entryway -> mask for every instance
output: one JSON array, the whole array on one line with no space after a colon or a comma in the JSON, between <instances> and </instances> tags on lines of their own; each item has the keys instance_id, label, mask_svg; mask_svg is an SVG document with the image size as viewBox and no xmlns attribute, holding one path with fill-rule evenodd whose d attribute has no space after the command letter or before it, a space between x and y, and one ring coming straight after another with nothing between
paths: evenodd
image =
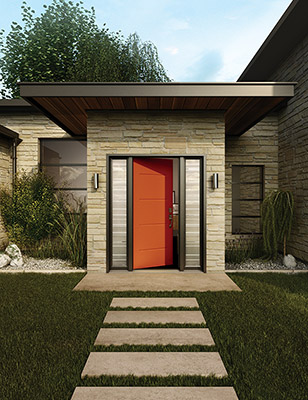
<instances>
[{"instance_id":1,"label":"entryway","mask_svg":"<svg viewBox=\"0 0 308 400\"><path fill-rule=\"evenodd\" d=\"M190 272L186 271L180 274L176 272L162 272L155 269L151 269L147 271L142 270L131 273L127 271L115 271L108 274L101 272L90 271L84 277L76 286L73 290L80 291L121 291L164 291L181 291L185 292L192 291L204 292L209 291L242 291L227 274L221 272L204 274L199 271Z\"/></svg>"},{"instance_id":2,"label":"entryway","mask_svg":"<svg viewBox=\"0 0 308 400\"><path fill-rule=\"evenodd\" d=\"M107 161L107 273L111 270L140 270L163 269L179 271L193 270L206 271L205 238L206 223L205 218L205 157L196 155L192 156L180 155L109 155Z\"/></svg>"}]
</instances>

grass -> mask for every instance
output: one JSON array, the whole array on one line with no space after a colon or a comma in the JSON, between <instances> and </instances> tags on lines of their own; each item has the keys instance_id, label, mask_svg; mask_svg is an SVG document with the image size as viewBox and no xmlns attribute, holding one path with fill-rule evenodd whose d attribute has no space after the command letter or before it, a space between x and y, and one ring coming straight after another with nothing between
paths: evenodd
<instances>
[{"instance_id":1,"label":"grass","mask_svg":"<svg viewBox=\"0 0 308 400\"><path fill-rule=\"evenodd\" d=\"M177 292L159 293L143 293L133 292L123 293L71 292L83 275L0 274L0 399L15 399L70 399L76 385L184 385L191 386L214 385L233 385L240 400L291 400L308 400L308 274L293 275L279 274L240 274L230 276L242 288L243 292L182 293ZM163 378L151 377L104 377L81 380L80 375L90 351L94 349L94 341L114 295L121 296L131 296L196 297L218 349L230 376L225 379L180 376ZM123 351L126 346L107 346L96 350ZM129 347L141 351L154 351L148 346ZM200 346L199 351L213 351L213 347ZM189 346L189 350L195 351L197 347Z\"/></svg>"}]
</instances>

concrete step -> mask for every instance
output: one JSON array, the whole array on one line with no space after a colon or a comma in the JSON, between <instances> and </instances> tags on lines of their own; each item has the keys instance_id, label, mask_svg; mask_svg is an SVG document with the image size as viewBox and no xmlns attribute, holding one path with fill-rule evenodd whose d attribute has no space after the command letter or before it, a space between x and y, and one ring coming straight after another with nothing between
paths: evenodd
<instances>
[{"instance_id":1,"label":"concrete step","mask_svg":"<svg viewBox=\"0 0 308 400\"><path fill-rule=\"evenodd\" d=\"M111 305L111 307L118 307L125 308L130 307L137 308L143 308L164 307L185 307L190 308L199 307L196 298L113 298Z\"/></svg>"},{"instance_id":2,"label":"concrete step","mask_svg":"<svg viewBox=\"0 0 308 400\"><path fill-rule=\"evenodd\" d=\"M94 345L120 345L124 344L135 345L200 345L211 346L215 344L209 330L205 328L102 328L99 332Z\"/></svg>"},{"instance_id":3,"label":"concrete step","mask_svg":"<svg viewBox=\"0 0 308 400\"><path fill-rule=\"evenodd\" d=\"M105 317L104 323L151 323L161 324L168 323L191 324L189 323L198 324L205 323L205 321L201 311L108 311Z\"/></svg>"},{"instance_id":4,"label":"concrete step","mask_svg":"<svg viewBox=\"0 0 308 400\"><path fill-rule=\"evenodd\" d=\"M226 377L227 373L220 356L218 352L91 352L81 375L82 379L87 375L90 377L98 377L104 375L111 375L124 376L128 375L143 376L157 376L192 375L205 376L214 375L217 377Z\"/></svg>"},{"instance_id":5,"label":"concrete step","mask_svg":"<svg viewBox=\"0 0 308 400\"><path fill-rule=\"evenodd\" d=\"M145 400L196 400L238 400L235 390L231 387L77 387L74 392L71 400Z\"/></svg>"}]
</instances>

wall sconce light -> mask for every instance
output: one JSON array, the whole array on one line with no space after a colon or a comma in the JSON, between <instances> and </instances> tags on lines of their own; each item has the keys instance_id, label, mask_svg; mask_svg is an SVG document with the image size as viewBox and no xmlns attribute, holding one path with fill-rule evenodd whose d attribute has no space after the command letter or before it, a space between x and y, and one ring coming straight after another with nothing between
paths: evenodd
<instances>
[{"instance_id":1,"label":"wall sconce light","mask_svg":"<svg viewBox=\"0 0 308 400\"><path fill-rule=\"evenodd\" d=\"M212 176L212 188L214 189L218 189L219 186L218 173L214 173Z\"/></svg>"},{"instance_id":2,"label":"wall sconce light","mask_svg":"<svg viewBox=\"0 0 308 400\"><path fill-rule=\"evenodd\" d=\"M98 173L94 173L94 188L96 191L99 187L99 175Z\"/></svg>"}]
</instances>

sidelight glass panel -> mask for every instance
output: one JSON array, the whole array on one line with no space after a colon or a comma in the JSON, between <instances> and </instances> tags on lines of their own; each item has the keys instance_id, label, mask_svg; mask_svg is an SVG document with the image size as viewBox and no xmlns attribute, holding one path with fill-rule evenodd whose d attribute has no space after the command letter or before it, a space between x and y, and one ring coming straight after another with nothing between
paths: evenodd
<instances>
[{"instance_id":1,"label":"sidelight glass panel","mask_svg":"<svg viewBox=\"0 0 308 400\"><path fill-rule=\"evenodd\" d=\"M112 267L127 267L127 160L112 159L111 162L111 173L112 209Z\"/></svg>"},{"instance_id":2,"label":"sidelight glass panel","mask_svg":"<svg viewBox=\"0 0 308 400\"><path fill-rule=\"evenodd\" d=\"M186 217L185 222L186 233L185 236L185 251L186 255L185 264L185 268L194 267L200 267L200 190L200 160L196 159L187 159L185 165L185 181L186 179L185 196L186 201L185 210Z\"/></svg>"}]
</instances>

